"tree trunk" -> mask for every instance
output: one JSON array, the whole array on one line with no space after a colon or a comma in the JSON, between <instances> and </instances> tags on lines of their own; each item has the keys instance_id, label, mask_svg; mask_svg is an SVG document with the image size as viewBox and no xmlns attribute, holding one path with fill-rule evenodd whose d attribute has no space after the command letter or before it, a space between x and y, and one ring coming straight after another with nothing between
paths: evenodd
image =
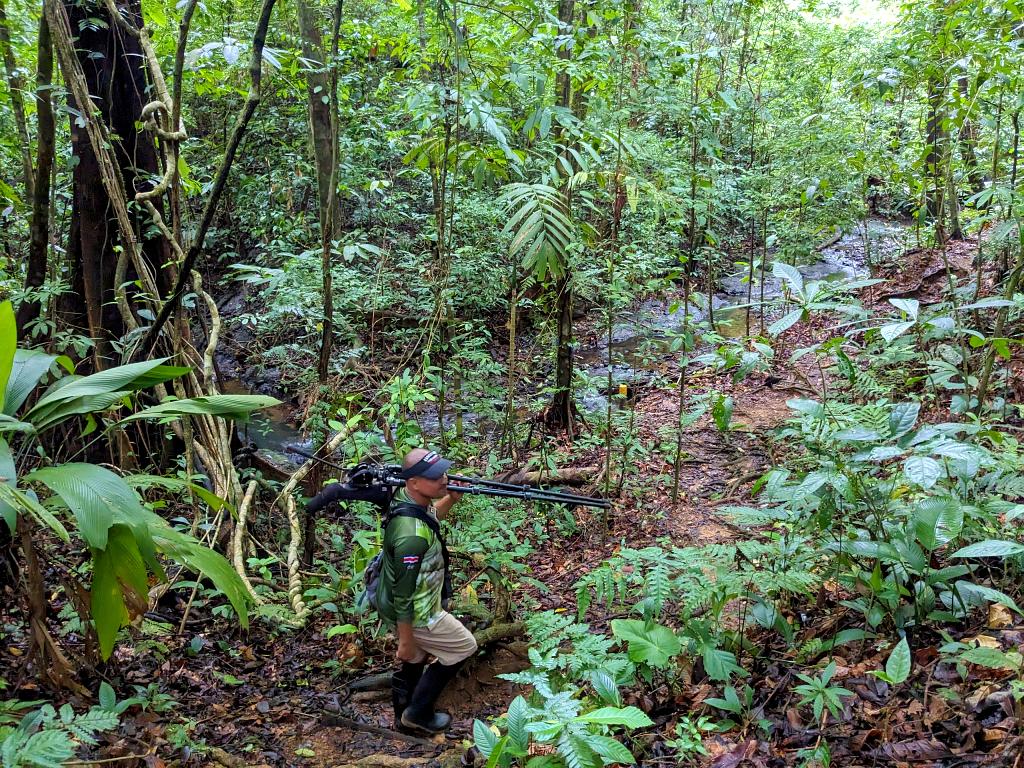
<instances>
[{"instance_id":1,"label":"tree trunk","mask_svg":"<svg viewBox=\"0 0 1024 768\"><path fill-rule=\"evenodd\" d=\"M107 127L115 159L128 195L152 188L152 179L161 176L156 149L149 135L141 130L142 108L149 99L144 55L138 38L126 34L102 7L91 7L63 0L72 30L79 30L74 47L93 103L84 106L69 95L75 109L95 111ZM72 114L70 122L72 148L76 161L73 176L71 239L67 248L72 269L72 291L64 295L64 317L70 324L86 328L95 345L94 358L98 368L107 367L114 359L112 343L124 335L127 326L116 304L118 251L131 246L122 244L109 195L100 180L100 164L85 128ZM170 259L166 241L160 236L141 241L143 259L149 264L162 294L169 282ZM137 27L141 19L140 0L129 0L125 19ZM133 270L129 268L128 279L134 279ZM102 25L89 20L99 18Z\"/></svg>"},{"instance_id":2,"label":"tree trunk","mask_svg":"<svg viewBox=\"0 0 1024 768\"><path fill-rule=\"evenodd\" d=\"M554 425L564 427L572 431L574 404L572 381L573 377L572 334L572 294L569 276L567 275L559 281L557 291L557 309L558 315L555 390L554 398L549 416L549 422Z\"/></svg>"},{"instance_id":3,"label":"tree trunk","mask_svg":"<svg viewBox=\"0 0 1024 768\"><path fill-rule=\"evenodd\" d=\"M338 129L337 78L336 62L343 0L338 0L335 7L330 62L325 54L322 35L315 16L307 0L297 0L297 11L303 55L309 63L306 73L309 120L309 145L317 171L321 254L323 318L317 379L323 384L329 377L333 338L333 303L332 262L333 244L340 236L340 213L337 199ZM308 568L312 565L316 549L316 516L308 512L304 523L302 563ZM317 465L311 470L313 487L318 488L322 482L323 466Z\"/></svg>"},{"instance_id":4,"label":"tree trunk","mask_svg":"<svg viewBox=\"0 0 1024 768\"><path fill-rule=\"evenodd\" d=\"M340 219L336 211L329 217L330 202L333 197L331 180L334 168L335 148L332 113L331 80L324 50L322 35L313 11L307 0L297 0L297 14L302 54L307 61L305 76L308 101L309 125L309 147L317 173L318 197L321 227L330 217L332 226L328 229L331 239L337 239Z\"/></svg>"},{"instance_id":5,"label":"tree trunk","mask_svg":"<svg viewBox=\"0 0 1024 768\"><path fill-rule=\"evenodd\" d=\"M564 274L558 283L556 309L558 316L556 351L555 390L552 403L547 415L547 422L553 426L567 429L571 436L574 417L572 337L572 301L571 278L568 263ZM557 106L570 110L573 105L570 73L564 70L557 73L555 88ZM575 0L558 0L559 35L572 38ZM569 43L563 43L557 50L558 58L567 61L573 56ZM570 209L569 193L564 191L566 210ZM564 139L565 129L559 129L559 140Z\"/></svg>"},{"instance_id":6,"label":"tree trunk","mask_svg":"<svg viewBox=\"0 0 1024 768\"><path fill-rule=\"evenodd\" d=\"M968 114L963 121L957 135L962 161L967 173L969 188L972 195L977 195L984 187L984 177L977 156L978 130L976 125ZM968 80L966 76L959 76L958 83L961 104L969 104Z\"/></svg>"},{"instance_id":7,"label":"tree trunk","mask_svg":"<svg viewBox=\"0 0 1024 768\"><path fill-rule=\"evenodd\" d=\"M50 184L55 152L55 123L52 105L51 90L53 71L53 53L48 23L44 14L40 20L38 39L38 58L36 82L37 143L36 173L33 185L29 251L24 286L29 291L40 288L45 282L48 260L50 197ZM41 304L34 300L27 300L18 308L17 325L21 339L28 338L28 324L40 316Z\"/></svg>"},{"instance_id":8,"label":"tree trunk","mask_svg":"<svg viewBox=\"0 0 1024 768\"><path fill-rule=\"evenodd\" d=\"M23 86L21 75L18 70L11 42L9 23L6 12L5 0L0 0L0 52L3 58L14 119L21 145L22 171L26 202L33 197L33 174L31 156L31 144L26 121L22 92Z\"/></svg>"},{"instance_id":9,"label":"tree trunk","mask_svg":"<svg viewBox=\"0 0 1024 768\"><path fill-rule=\"evenodd\" d=\"M1009 201L1004 214L1004 219L1009 220L1013 213L1015 207L1018 170L1018 160L1020 145L1020 127L1021 109L1017 108L1013 114L1011 123L1013 131L1011 149L1011 172L1008 184L1009 190ZM1008 263L1011 248L1006 244L1002 244L997 261L995 280L997 284L1003 281L1009 268ZM1013 294L1008 294L1008 298Z\"/></svg>"},{"instance_id":10,"label":"tree trunk","mask_svg":"<svg viewBox=\"0 0 1024 768\"><path fill-rule=\"evenodd\" d=\"M927 152L925 161L927 181L930 186L926 198L926 209L929 217L935 221L936 240L941 242L945 239L944 228L944 201L946 186L944 167L944 161L947 145L948 131L945 126L944 101L946 86L939 74L933 74L928 78L927 93L928 110L926 128L927 134L926 138Z\"/></svg>"}]
</instances>

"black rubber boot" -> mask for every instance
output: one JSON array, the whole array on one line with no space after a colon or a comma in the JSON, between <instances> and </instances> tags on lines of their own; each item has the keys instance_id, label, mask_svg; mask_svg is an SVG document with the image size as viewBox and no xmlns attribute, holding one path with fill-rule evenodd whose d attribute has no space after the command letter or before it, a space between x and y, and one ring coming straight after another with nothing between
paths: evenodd
<instances>
[{"instance_id":1,"label":"black rubber boot","mask_svg":"<svg viewBox=\"0 0 1024 768\"><path fill-rule=\"evenodd\" d=\"M455 677L463 662L448 666L435 662L427 667L413 693L410 702L401 717L401 723L408 728L431 734L443 732L450 725L451 719L450 715L435 711L434 706L441 693L450 681Z\"/></svg>"},{"instance_id":2,"label":"black rubber boot","mask_svg":"<svg viewBox=\"0 0 1024 768\"><path fill-rule=\"evenodd\" d=\"M413 663L403 662L401 667L393 673L391 681L392 699L394 710L394 721L396 728L401 724L401 718L405 709L409 704L412 694L421 678L425 667L424 663Z\"/></svg>"}]
</instances>

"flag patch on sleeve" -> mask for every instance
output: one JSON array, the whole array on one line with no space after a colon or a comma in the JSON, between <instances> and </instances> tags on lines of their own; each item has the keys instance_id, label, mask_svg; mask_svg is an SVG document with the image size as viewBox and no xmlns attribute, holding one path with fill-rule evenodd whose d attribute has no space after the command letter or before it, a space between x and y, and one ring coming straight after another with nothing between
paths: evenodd
<instances>
[{"instance_id":1,"label":"flag patch on sleeve","mask_svg":"<svg viewBox=\"0 0 1024 768\"><path fill-rule=\"evenodd\" d=\"M419 562L420 558L419 556L404 556L402 559L403 564L409 567L413 566Z\"/></svg>"}]
</instances>

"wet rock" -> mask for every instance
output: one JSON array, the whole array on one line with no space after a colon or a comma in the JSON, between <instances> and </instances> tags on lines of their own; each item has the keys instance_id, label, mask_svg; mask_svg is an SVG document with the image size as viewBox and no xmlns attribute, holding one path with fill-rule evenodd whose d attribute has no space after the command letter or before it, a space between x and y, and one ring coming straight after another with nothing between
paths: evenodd
<instances>
[{"instance_id":1,"label":"wet rock","mask_svg":"<svg viewBox=\"0 0 1024 768\"><path fill-rule=\"evenodd\" d=\"M222 317L226 319L237 316L244 311L246 298L244 294L240 292L229 296L218 305L218 309Z\"/></svg>"},{"instance_id":2,"label":"wet rock","mask_svg":"<svg viewBox=\"0 0 1024 768\"><path fill-rule=\"evenodd\" d=\"M278 395L281 391L281 383L283 376L281 369L277 368L261 368L254 365L244 370L240 378L242 382L255 392L268 395Z\"/></svg>"}]
</instances>

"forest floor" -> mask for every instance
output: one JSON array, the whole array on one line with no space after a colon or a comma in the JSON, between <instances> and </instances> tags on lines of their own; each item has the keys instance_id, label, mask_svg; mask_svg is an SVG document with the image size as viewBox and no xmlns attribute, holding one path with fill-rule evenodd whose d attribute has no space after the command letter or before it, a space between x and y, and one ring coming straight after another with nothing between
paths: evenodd
<instances>
[{"instance_id":1,"label":"forest floor","mask_svg":"<svg viewBox=\"0 0 1024 768\"><path fill-rule=\"evenodd\" d=\"M473 720L499 716L519 690L497 675L527 667L524 641L497 643L474 658L439 703L455 720L447 737L417 744L366 729L392 727L387 691L347 692L347 681L390 670L394 646L386 639L374 648L350 635L324 638L331 619L323 613L301 630L285 634L267 632L264 623L231 639L211 625L216 618L198 609L182 634L163 633L116 651L116 668L125 683L156 683L179 703L172 715L147 710L122 727L118 741L103 746L101 756L145 755L145 765L310 766L468 766ZM827 317L796 325L780 339L772 369L733 383L728 373L689 376L692 395L712 387L734 399L733 429L721 433L707 415L686 428L678 503L671 500L671 466L660 453L646 453L606 523L592 513L577 509L576 529L568 539L553 536L529 556L530 576L546 585L546 591L531 589L530 597L541 609L576 612L575 581L624 546L637 548L666 539L677 546L730 542L749 535L715 512L721 504L750 503L753 482L779 461L772 430L789 417L788 398L814 396L830 385L809 355L788 363L792 350L829 338L834 331ZM981 684L957 703L934 697L888 696L884 683L866 674L885 665L883 656L869 649L861 658L841 659L836 679L857 694L848 705L848 716L830 739L835 765L1002 765L1019 768L1023 746L1010 703L995 684ZM717 768L795 766L797 749L813 745L821 734L787 695L775 697L791 673L770 662L748 680L776 730L768 741L751 732L718 734L705 740L710 753L702 763ZM695 679L663 701L626 701L667 713L639 740L648 754L641 765L676 764L663 745L680 713L700 713L703 700L715 694L707 683ZM884 296L878 287L863 298L879 303L894 295L935 300L946 277L933 252L913 252L901 271L890 270ZM651 446L663 440L658 431L678 423L678 393L673 387L642 387L632 403L638 442ZM803 625L812 632L829 632L839 621L836 595L824 595ZM966 275L976 245L966 241L950 252L951 267ZM573 454L577 466L603 465L602 447ZM363 726L342 726L326 712L339 694L345 716ZM184 750L186 759L161 760L167 743ZM657 363L668 382L677 375L668 355ZM935 650L925 648L918 664L934 663ZM596 616L590 623L601 628L609 617Z\"/></svg>"}]
</instances>

